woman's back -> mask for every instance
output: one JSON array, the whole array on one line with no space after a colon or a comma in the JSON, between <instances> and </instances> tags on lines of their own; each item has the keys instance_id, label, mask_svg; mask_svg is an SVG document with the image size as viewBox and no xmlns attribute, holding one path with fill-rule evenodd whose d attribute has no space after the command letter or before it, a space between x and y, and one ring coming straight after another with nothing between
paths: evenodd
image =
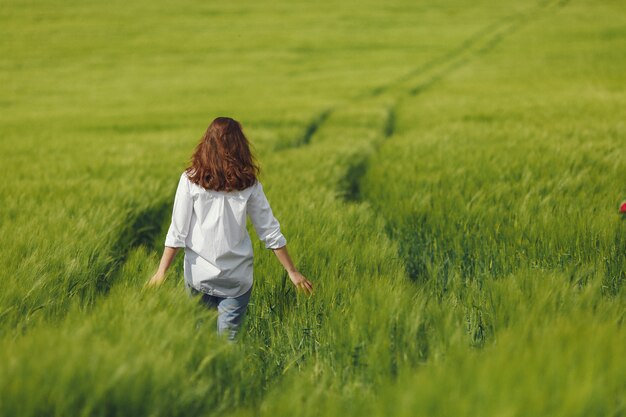
<instances>
[{"instance_id":1,"label":"woman's back","mask_svg":"<svg viewBox=\"0 0 626 417\"><path fill-rule=\"evenodd\" d=\"M185 248L185 280L188 285L207 294L225 297L235 297L245 292L251 287L253 279L253 252L250 238L246 228L246 216L249 215L260 239L264 241L267 248L276 249L285 246L287 242L281 232L279 223L273 214L260 182L256 181L253 185L242 190L226 191L208 190L190 181L187 172L182 172L175 197L172 221L165 240L165 246Z\"/></svg>"}]
</instances>

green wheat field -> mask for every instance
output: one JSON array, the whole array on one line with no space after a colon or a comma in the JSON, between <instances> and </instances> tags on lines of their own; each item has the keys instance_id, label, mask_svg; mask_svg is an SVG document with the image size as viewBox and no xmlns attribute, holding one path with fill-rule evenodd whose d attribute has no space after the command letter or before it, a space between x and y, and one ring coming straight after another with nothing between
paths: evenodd
<instances>
[{"instance_id":1,"label":"green wheat field","mask_svg":"<svg viewBox=\"0 0 626 417\"><path fill-rule=\"evenodd\" d=\"M152 1L0 0L0 245L0 415L5 416L498 416L626 416L626 222L617 207L626 197L626 3L617 0L395 1ZM255 251L255 285L239 344L229 344L215 334L215 314L189 299L184 290L181 252L160 289L142 287L158 267L179 176L206 127L218 115L240 120L261 164L262 182L295 262L317 289L311 298L295 291L272 252L264 248L249 224Z\"/></svg>"}]
</instances>

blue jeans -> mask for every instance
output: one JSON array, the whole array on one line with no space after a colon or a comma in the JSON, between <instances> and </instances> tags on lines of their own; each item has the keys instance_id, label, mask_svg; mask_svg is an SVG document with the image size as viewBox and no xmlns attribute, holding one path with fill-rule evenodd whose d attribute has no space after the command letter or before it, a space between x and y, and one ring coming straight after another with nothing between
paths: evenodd
<instances>
[{"instance_id":1,"label":"blue jeans","mask_svg":"<svg viewBox=\"0 0 626 417\"><path fill-rule=\"evenodd\" d=\"M199 291L185 283L186 290L188 294L192 298L201 294L199 301L209 308L217 308L218 312L217 325L218 334L228 333L228 340L234 341L247 308L252 290L252 286L246 293L234 298L226 298L210 295Z\"/></svg>"}]
</instances>

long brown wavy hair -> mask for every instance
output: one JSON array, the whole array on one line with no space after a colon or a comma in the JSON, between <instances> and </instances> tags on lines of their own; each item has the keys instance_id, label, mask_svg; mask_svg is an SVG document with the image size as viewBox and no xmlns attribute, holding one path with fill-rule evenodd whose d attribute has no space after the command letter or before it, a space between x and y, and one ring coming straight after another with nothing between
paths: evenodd
<instances>
[{"instance_id":1,"label":"long brown wavy hair","mask_svg":"<svg viewBox=\"0 0 626 417\"><path fill-rule=\"evenodd\" d=\"M191 158L190 165L186 170L189 180L207 189L218 191L227 191L242 190L254 184L260 171L259 167L250 149L249 142L244 134L240 123L232 118L224 117L217 117L209 126L196 147Z\"/></svg>"}]
</instances>

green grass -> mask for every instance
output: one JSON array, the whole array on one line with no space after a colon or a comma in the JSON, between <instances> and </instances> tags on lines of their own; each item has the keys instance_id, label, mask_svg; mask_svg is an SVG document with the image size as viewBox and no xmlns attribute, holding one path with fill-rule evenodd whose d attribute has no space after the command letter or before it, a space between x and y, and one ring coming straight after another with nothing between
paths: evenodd
<instances>
[{"instance_id":1,"label":"green grass","mask_svg":"<svg viewBox=\"0 0 626 417\"><path fill-rule=\"evenodd\" d=\"M624 142L626 11L620 1L465 3L449 0L435 4L408 2L314 3L240 2L232 5L195 3L3 1L0 10L0 160L6 176L0 187L0 262L0 415L338 415L537 415L554 416L626 414L625 330L626 225L616 206L626 195ZM255 242L255 286L240 344L232 346L214 335L214 315L189 301L182 287L182 255L176 260L163 287L148 292L141 287L157 267L179 175L206 125L219 114L240 119L261 160L264 186L296 262L317 288L312 299L297 294L271 253Z\"/></svg>"}]
</instances>

